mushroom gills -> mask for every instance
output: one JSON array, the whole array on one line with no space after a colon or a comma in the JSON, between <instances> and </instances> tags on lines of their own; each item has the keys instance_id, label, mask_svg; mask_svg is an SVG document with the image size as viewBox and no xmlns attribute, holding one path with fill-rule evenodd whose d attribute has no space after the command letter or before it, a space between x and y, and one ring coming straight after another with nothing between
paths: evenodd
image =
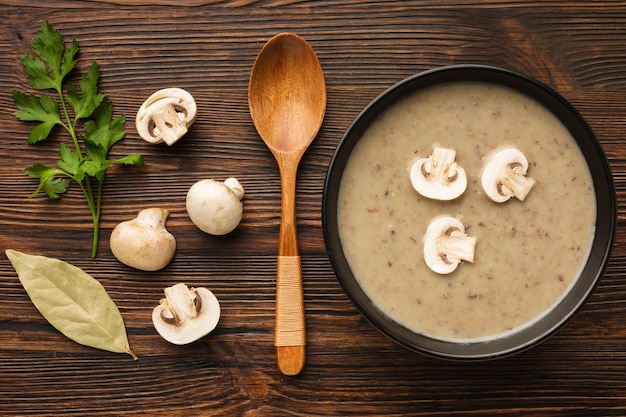
<instances>
[{"instance_id":1,"label":"mushroom gills","mask_svg":"<svg viewBox=\"0 0 626 417\"><path fill-rule=\"evenodd\" d=\"M452 149L435 146L430 156L426 158L421 158L414 162L410 170L410 177L413 188L421 195L428 198L438 200L451 200L460 196L465 190L467 186L467 177L465 171L456 161L456 151Z\"/></svg>"},{"instance_id":2,"label":"mushroom gills","mask_svg":"<svg viewBox=\"0 0 626 417\"><path fill-rule=\"evenodd\" d=\"M460 220L450 216L440 216L431 221L424 238L424 258L428 267L435 272L441 274L448 274L452 272L464 261L473 262L476 243L476 238L467 236L464 226Z\"/></svg>"},{"instance_id":3,"label":"mushroom gills","mask_svg":"<svg viewBox=\"0 0 626 417\"><path fill-rule=\"evenodd\" d=\"M188 125L184 122L186 112L184 108L180 108L173 103L170 105L164 106L152 114L152 119L149 125L151 136L155 138L161 138L163 142L171 146L174 143L188 132Z\"/></svg>"}]
</instances>

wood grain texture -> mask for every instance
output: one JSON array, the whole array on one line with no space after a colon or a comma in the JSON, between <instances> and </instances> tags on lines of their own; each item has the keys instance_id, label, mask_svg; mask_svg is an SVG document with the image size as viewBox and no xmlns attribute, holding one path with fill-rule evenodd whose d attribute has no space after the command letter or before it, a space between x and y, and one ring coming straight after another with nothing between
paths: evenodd
<instances>
[{"instance_id":1,"label":"wood grain texture","mask_svg":"<svg viewBox=\"0 0 626 417\"><path fill-rule=\"evenodd\" d=\"M251 1L59 1L17 0L0 2L0 116L0 247L57 257L86 270L105 286L126 320L130 343L140 360L79 346L54 330L34 308L5 256L0 258L0 414L27 416L69 415L80 416L374 416L579 415L626 416L626 149L624 145L626 89L626 1L531 2L527 1ZM519 71L545 82L571 101L594 129L611 163L618 195L618 231L611 261L598 287L582 311L555 336L527 353L494 362L465 364L436 360L402 349L376 331L355 309L337 282L325 251L321 217L322 190L328 165L344 131L362 108L382 91L406 77L426 69L460 63L489 64ZM34 147L25 144L30 125L15 120L11 90L28 90L18 56L31 50L31 40L46 18L65 35L80 41L80 71L97 59L101 70L100 87L116 105L116 113L128 115L127 138L113 148L113 154L142 153L146 158L146 169L115 168L105 185L100 252L95 261L90 258L91 232L89 210L75 188L57 201L28 197L37 185L22 173L32 162L53 162L59 136ZM297 186L297 217L306 311L307 365L298 377L284 377L276 368L273 343L276 260L280 214L280 181L276 162L255 131L247 107L247 82L255 57L266 40L285 30L299 34L313 46L324 70L328 91L327 113L320 133L300 162ZM215 332L196 344L181 347L168 344L154 331L149 316L166 286L179 282L210 288L222 302L222 318ZM165 270L150 274L122 266L107 249L111 228L149 205L170 209L167 227L178 239L177 257ZM200 178L224 178L235 175L246 188L245 215L241 226L228 237L211 237L197 230L186 217L184 199L187 189ZM147 145L134 131L134 113L152 92L171 85L187 89L197 100L200 115L187 136L173 147Z\"/></svg>"}]
</instances>

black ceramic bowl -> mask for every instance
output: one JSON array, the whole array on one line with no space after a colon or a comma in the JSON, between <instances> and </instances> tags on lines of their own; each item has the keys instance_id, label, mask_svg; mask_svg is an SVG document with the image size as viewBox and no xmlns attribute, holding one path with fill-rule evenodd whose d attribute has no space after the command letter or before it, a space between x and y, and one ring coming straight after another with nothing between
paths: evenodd
<instances>
[{"instance_id":1,"label":"black ceramic bowl","mask_svg":"<svg viewBox=\"0 0 626 417\"><path fill-rule=\"evenodd\" d=\"M464 65L439 68L414 75L393 86L376 98L357 116L344 135L333 157L327 175L323 198L323 230L328 253L338 280L347 294L366 319L384 334L406 348L431 356L456 360L484 360L504 357L520 352L538 344L559 330L583 305L597 284L608 261L616 229L616 197L610 169L601 147L589 126L579 114L565 99L548 87L535 80L511 71L486 66ZM457 81L473 81L490 83L511 88L534 99L554 114L570 132L577 142L585 158L591 173L596 195L596 216L595 234L588 259L575 283L557 305L537 321L508 336L486 341L459 343L435 339L409 330L388 317L373 304L357 281L344 254L338 228L337 208L342 174L353 149L363 134L375 119L390 106L407 95L429 87Z\"/></svg>"}]
</instances>

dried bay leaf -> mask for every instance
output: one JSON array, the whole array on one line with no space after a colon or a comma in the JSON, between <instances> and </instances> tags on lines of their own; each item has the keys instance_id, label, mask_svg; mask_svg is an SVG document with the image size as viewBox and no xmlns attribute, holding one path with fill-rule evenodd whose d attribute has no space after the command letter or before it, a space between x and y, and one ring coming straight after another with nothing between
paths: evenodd
<instances>
[{"instance_id":1,"label":"dried bay leaf","mask_svg":"<svg viewBox=\"0 0 626 417\"><path fill-rule=\"evenodd\" d=\"M22 284L33 303L50 324L66 336L80 344L117 353L126 353L137 359L129 346L125 325L119 310L102 285L95 279L81 269L63 261L43 256L31 255L9 249L6 254L15 269Z\"/></svg>"}]
</instances>

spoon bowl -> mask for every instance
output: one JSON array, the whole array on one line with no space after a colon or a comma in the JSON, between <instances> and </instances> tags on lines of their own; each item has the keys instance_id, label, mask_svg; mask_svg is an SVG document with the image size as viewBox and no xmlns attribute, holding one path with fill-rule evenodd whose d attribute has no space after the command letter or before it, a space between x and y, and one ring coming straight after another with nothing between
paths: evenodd
<instances>
[{"instance_id":1,"label":"spoon bowl","mask_svg":"<svg viewBox=\"0 0 626 417\"><path fill-rule=\"evenodd\" d=\"M324 76L315 52L305 40L295 34L285 33L274 36L263 48L255 61L250 80L248 94L251 117L259 134L273 153L285 153L304 152L316 136L324 118L326 103L326 90Z\"/></svg>"},{"instance_id":2,"label":"spoon bowl","mask_svg":"<svg viewBox=\"0 0 626 417\"><path fill-rule=\"evenodd\" d=\"M258 132L276 159L280 172L282 196L276 283L276 309L275 342L278 368L286 375L296 375L302 370L305 360L305 324L301 266L298 248L295 208L296 176L300 159L319 131L325 114L326 104L326 87L323 73L315 52L305 40L293 33L282 33L269 40L261 50L254 64L249 80L248 99L251 117Z\"/></svg>"}]
</instances>

